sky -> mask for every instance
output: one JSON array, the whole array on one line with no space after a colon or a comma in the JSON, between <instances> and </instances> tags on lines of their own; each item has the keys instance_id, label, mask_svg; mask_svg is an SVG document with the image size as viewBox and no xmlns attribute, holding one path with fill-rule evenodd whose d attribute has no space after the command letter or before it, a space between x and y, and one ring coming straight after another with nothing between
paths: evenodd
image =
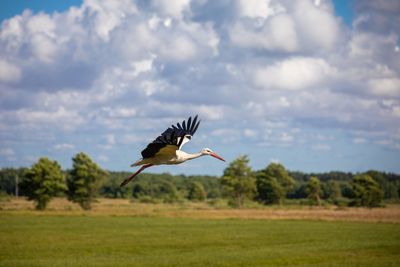
<instances>
[{"instance_id":1,"label":"sky","mask_svg":"<svg viewBox=\"0 0 400 267\"><path fill-rule=\"evenodd\" d=\"M371 169L400 173L400 0L376 0L372 1L288 0L153 0L15 1L4 0L0 4L0 167L29 167L43 155L56 160L65 168L71 168L71 158L77 153L83 151L104 168L110 170L133 170L129 165L140 157L140 152L167 127L197 114L203 120L192 141L183 147L186 152L197 152L207 146L226 159L227 164L207 156L176 166L156 166L150 172L221 175L229 162L241 155L248 155L253 169L262 169L272 162L279 162L288 169L309 172L342 171L361 172Z\"/></svg>"}]
</instances>

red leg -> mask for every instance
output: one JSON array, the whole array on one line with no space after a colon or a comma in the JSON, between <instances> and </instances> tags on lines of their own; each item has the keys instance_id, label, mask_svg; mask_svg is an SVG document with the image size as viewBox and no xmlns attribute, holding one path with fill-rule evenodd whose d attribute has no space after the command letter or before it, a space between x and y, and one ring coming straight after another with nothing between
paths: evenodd
<instances>
[{"instance_id":1,"label":"red leg","mask_svg":"<svg viewBox=\"0 0 400 267\"><path fill-rule=\"evenodd\" d=\"M125 185L136 177L136 175L137 175L145 169L149 167L153 166L153 164L148 164L144 165L138 170L130 176L123 181L120 186L121 186L121 187Z\"/></svg>"}]
</instances>

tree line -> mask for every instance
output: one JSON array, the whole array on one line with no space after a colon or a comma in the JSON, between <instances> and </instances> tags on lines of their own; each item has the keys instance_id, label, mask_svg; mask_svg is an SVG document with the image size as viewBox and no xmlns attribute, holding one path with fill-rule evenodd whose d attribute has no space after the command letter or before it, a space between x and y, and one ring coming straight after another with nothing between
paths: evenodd
<instances>
[{"instance_id":1,"label":"tree line","mask_svg":"<svg viewBox=\"0 0 400 267\"><path fill-rule=\"evenodd\" d=\"M247 156L241 156L232 161L225 169L221 177L213 176L193 176L143 173L139 175L135 181L124 187L118 186L131 173L127 172L116 172L104 170L86 154L81 152L72 157L72 170L62 170L58 162L45 157L41 158L29 168L1 168L0 173L0 194L7 195L13 195L18 194L34 201L37 209L45 209L52 197L59 196L66 196L69 200L77 203L84 209L90 209L95 198L99 196L111 198L131 198L135 201L152 203L165 202L169 203L187 201L207 201L214 202L221 199L226 199L231 206L238 207L244 206L246 202L258 202L266 205L275 204L283 205L297 200L299 204L318 205L328 203L340 205L377 207L382 205L383 201L399 202L400 190L400 175L371 170L367 172L357 174L341 172L315 173L305 173L297 171L289 171L280 163L271 163L261 170L252 170Z\"/></svg>"}]
</instances>

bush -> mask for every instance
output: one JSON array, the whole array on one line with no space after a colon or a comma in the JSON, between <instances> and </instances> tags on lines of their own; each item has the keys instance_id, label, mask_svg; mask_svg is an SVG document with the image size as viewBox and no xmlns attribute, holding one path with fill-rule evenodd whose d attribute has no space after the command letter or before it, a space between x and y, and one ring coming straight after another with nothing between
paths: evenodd
<instances>
[{"instance_id":1,"label":"bush","mask_svg":"<svg viewBox=\"0 0 400 267\"><path fill-rule=\"evenodd\" d=\"M188 199L194 201L205 201L206 197L206 193L204 189L203 185L198 182L193 182L189 184L188 189Z\"/></svg>"},{"instance_id":2,"label":"bush","mask_svg":"<svg viewBox=\"0 0 400 267\"><path fill-rule=\"evenodd\" d=\"M357 206L376 207L380 206L383 199L383 192L379 185L372 177L367 174L362 174L354 177L352 183L352 189L354 193L354 199L350 204L353 206Z\"/></svg>"}]
</instances>

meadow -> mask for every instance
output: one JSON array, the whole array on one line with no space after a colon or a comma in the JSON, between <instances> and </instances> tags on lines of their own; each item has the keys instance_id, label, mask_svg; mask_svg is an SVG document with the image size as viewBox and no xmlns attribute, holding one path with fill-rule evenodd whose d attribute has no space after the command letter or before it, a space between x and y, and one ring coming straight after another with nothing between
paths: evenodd
<instances>
[{"instance_id":1,"label":"meadow","mask_svg":"<svg viewBox=\"0 0 400 267\"><path fill-rule=\"evenodd\" d=\"M30 203L22 199L0 202L0 266L400 266L400 226L399 207L395 206L377 209L368 209L303 208L299 207L287 208L277 207L242 209L213 208L204 204L192 203L179 205L130 203L126 200L100 200L91 211L84 211L62 199L51 202L48 210L41 212L33 210Z\"/></svg>"}]
</instances>

